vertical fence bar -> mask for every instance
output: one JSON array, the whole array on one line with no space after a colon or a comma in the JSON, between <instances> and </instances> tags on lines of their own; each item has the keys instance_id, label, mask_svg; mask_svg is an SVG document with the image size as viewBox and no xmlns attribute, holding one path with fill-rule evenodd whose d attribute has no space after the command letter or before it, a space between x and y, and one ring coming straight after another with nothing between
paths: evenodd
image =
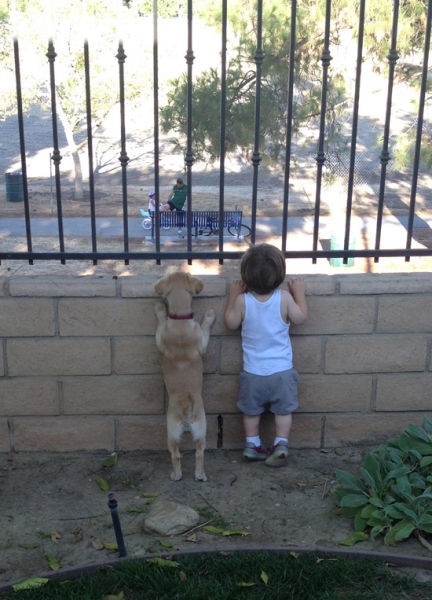
<instances>
[{"instance_id":1,"label":"vertical fence bar","mask_svg":"<svg viewBox=\"0 0 432 600\"><path fill-rule=\"evenodd\" d=\"M260 122L261 100L261 75L264 56L262 45L262 26L263 4L263 0L258 0L257 5L257 45L254 57L256 65L256 87L255 110L255 124L254 147L252 159L253 169L252 203L251 210L251 243L255 244L256 228L257 197L258 177L258 170L261 160L259 149L260 145Z\"/></svg>"},{"instance_id":2,"label":"vertical fence bar","mask_svg":"<svg viewBox=\"0 0 432 600\"><path fill-rule=\"evenodd\" d=\"M159 157L159 85L158 62L158 0L153 0L153 110L154 132L154 187L156 194L156 205L154 225L155 227L155 242L156 252L160 252L160 221L159 217L160 207L160 180ZM160 259L156 259L156 264L161 265Z\"/></svg>"},{"instance_id":3,"label":"vertical fence bar","mask_svg":"<svg viewBox=\"0 0 432 600\"><path fill-rule=\"evenodd\" d=\"M124 248L125 253L129 252L128 216L127 180L127 167L129 160L126 149L125 105L124 84L124 65L126 58L122 41L119 41L118 52L116 56L119 66L119 87L120 109L121 148L119 159L121 165L122 175L122 192L123 214L123 226ZM129 260L125 258L125 264L129 264Z\"/></svg>"},{"instance_id":4,"label":"vertical fence bar","mask_svg":"<svg viewBox=\"0 0 432 600\"><path fill-rule=\"evenodd\" d=\"M359 23L356 73L355 90L353 111L352 128L350 155L350 161L347 196L345 230L344 245L344 251L349 249L351 219L352 211L353 187L354 182L357 136L358 123L359 103L362 65L362 58L364 31L365 7L365 0L360 0ZM345 256L342 263L347 264L348 260Z\"/></svg>"},{"instance_id":5,"label":"vertical fence bar","mask_svg":"<svg viewBox=\"0 0 432 600\"><path fill-rule=\"evenodd\" d=\"M85 79L86 101L87 136L89 175L90 214L91 224L91 235L92 251L97 253L96 225L95 202L94 170L93 155L92 115L91 104L90 66L89 53L89 48L88 41L85 39L84 46L84 57ZM97 260L93 259L93 265L97 264Z\"/></svg>"},{"instance_id":6,"label":"vertical fence bar","mask_svg":"<svg viewBox=\"0 0 432 600\"><path fill-rule=\"evenodd\" d=\"M283 206L282 233L282 240L281 248L284 253L287 248L288 215L289 197L289 188L290 176L291 154L292 133L293 111L294 85L295 59L296 37L296 26L297 0L292 0L291 5L290 40L290 50L289 73L287 109L286 134L285 162L284 179Z\"/></svg>"},{"instance_id":7,"label":"vertical fence bar","mask_svg":"<svg viewBox=\"0 0 432 600\"><path fill-rule=\"evenodd\" d=\"M57 55L54 46L53 41L49 40L47 56L49 62L50 78L51 108L52 120L53 152L51 157L54 164L56 191L57 213L59 241L59 248L61 253L65 253L62 209L61 194L60 164L62 157L59 149L57 121L55 73L54 63ZM61 258L61 263L65 265L65 260Z\"/></svg>"},{"instance_id":8,"label":"vertical fence bar","mask_svg":"<svg viewBox=\"0 0 432 600\"><path fill-rule=\"evenodd\" d=\"M193 66L194 56L192 47L193 31L193 0L188 0L187 11L188 46L185 57L187 64L187 146L185 158L187 173L187 248L190 252L192 248L192 216L191 212L192 208L192 167L194 160L192 149L192 121L193 117L192 104L193 78L192 80L193 70ZM192 260L188 258L188 265L192 264Z\"/></svg>"},{"instance_id":9,"label":"vertical fence bar","mask_svg":"<svg viewBox=\"0 0 432 600\"><path fill-rule=\"evenodd\" d=\"M411 187L409 212L407 230L407 234L406 249L411 249L415 209L419 167L420 163L421 143L423 127L425 98L428 84L428 62L431 40L432 0L429 0L428 5L425 34L424 51L421 86L419 98L419 104L414 158L413 165L413 173ZM407 262L411 261L409 255L406 255L405 260Z\"/></svg>"},{"instance_id":10,"label":"vertical fence bar","mask_svg":"<svg viewBox=\"0 0 432 600\"><path fill-rule=\"evenodd\" d=\"M381 165L380 183L379 192L376 229L375 244L375 250L380 248L382 224L387 166L390 158L389 149L389 138L394 80L394 74L396 63L399 57L397 50L397 37L399 10L399 0L394 0L392 25L391 46L389 53L387 57L389 64L387 100L382 149L380 157ZM374 262L379 262L379 257L374 257Z\"/></svg>"},{"instance_id":11,"label":"vertical fence bar","mask_svg":"<svg viewBox=\"0 0 432 600\"><path fill-rule=\"evenodd\" d=\"M316 251L318 247L319 227L322 182L323 174L323 168L326 157L324 151L327 100L328 84L328 71L330 63L332 59L329 48L330 38L331 2L331 0L326 0L325 28L324 43L324 48L321 57L323 71L322 76L322 87L319 134L318 146L316 159L317 165L317 172L313 236L313 251ZM316 263L317 259L313 258L313 263Z\"/></svg>"},{"instance_id":12,"label":"vertical fence bar","mask_svg":"<svg viewBox=\"0 0 432 600\"><path fill-rule=\"evenodd\" d=\"M226 83L227 69L227 0L222 0L222 32L221 65L221 89L220 112L220 157L219 188L219 250L223 253L223 239L224 227L222 226L224 219L224 187L226 143L226 99L227 87ZM223 260L221 257L218 264L223 264Z\"/></svg>"},{"instance_id":13,"label":"vertical fence bar","mask_svg":"<svg viewBox=\"0 0 432 600\"><path fill-rule=\"evenodd\" d=\"M25 221L27 248L28 252L32 253L32 241L30 217L28 188L26 154L24 130L21 77L20 67L19 46L18 41L15 37L14 42L14 55L15 65L16 87L17 100L18 120L20 143L21 166L23 186ZM29 264L33 264L33 260L29 258Z\"/></svg>"}]
</instances>

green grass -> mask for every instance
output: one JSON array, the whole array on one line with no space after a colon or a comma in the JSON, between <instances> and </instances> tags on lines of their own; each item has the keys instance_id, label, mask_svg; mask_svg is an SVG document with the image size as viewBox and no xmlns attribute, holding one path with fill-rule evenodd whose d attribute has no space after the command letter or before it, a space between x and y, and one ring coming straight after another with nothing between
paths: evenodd
<instances>
[{"instance_id":1,"label":"green grass","mask_svg":"<svg viewBox=\"0 0 432 600\"><path fill-rule=\"evenodd\" d=\"M162 559L126 561L115 567L104 568L96 573L68 581L50 581L41 588L0 594L1 600L102 600L109 595L120 600L243 600L400 600L429 600L432 596L432 584L418 582L411 578L393 574L382 562L366 559L354 561L346 558L330 558L325 556L306 554L302 555L262 553L243 553L196 555L169 561Z\"/></svg>"}]
</instances>

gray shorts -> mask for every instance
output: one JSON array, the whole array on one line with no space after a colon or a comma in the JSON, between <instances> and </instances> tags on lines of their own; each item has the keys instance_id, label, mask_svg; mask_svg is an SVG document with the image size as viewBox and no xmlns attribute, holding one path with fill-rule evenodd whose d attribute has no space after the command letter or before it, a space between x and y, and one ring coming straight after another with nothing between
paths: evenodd
<instances>
[{"instance_id":1,"label":"gray shorts","mask_svg":"<svg viewBox=\"0 0 432 600\"><path fill-rule=\"evenodd\" d=\"M237 405L241 412L249 416L256 416L262 414L268 408L273 414L283 415L290 414L298 408L298 396L297 392L298 374L293 367L292 369L265 376L252 374L244 371L240 372L240 383L239 398Z\"/></svg>"}]
</instances>

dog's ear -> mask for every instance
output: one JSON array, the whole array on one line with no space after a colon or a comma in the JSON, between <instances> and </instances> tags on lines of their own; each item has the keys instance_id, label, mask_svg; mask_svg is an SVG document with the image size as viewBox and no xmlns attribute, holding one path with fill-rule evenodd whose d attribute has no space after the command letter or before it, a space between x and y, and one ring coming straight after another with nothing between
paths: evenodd
<instances>
[{"instance_id":1,"label":"dog's ear","mask_svg":"<svg viewBox=\"0 0 432 600\"><path fill-rule=\"evenodd\" d=\"M167 283L166 278L163 278L159 280L154 284L154 289L156 293L160 296L163 296L166 290L166 285Z\"/></svg>"},{"instance_id":2,"label":"dog's ear","mask_svg":"<svg viewBox=\"0 0 432 600\"><path fill-rule=\"evenodd\" d=\"M203 289L204 288L204 284L202 280L196 277L189 276L191 277L189 277L190 284L194 294L199 294Z\"/></svg>"}]
</instances>

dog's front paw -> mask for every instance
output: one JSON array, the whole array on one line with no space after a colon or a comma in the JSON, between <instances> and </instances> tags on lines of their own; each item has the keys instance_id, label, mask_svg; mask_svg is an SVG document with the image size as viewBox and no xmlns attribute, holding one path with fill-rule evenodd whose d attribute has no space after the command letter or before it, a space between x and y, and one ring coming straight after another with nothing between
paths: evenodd
<instances>
[{"instance_id":1,"label":"dog's front paw","mask_svg":"<svg viewBox=\"0 0 432 600\"><path fill-rule=\"evenodd\" d=\"M195 473L195 481L201 481L206 482L208 479L205 473L203 472L199 472L201 473Z\"/></svg>"},{"instance_id":2,"label":"dog's front paw","mask_svg":"<svg viewBox=\"0 0 432 600\"><path fill-rule=\"evenodd\" d=\"M156 316L159 321L162 321L166 319L166 310L165 305L160 302L159 302L154 305L154 311Z\"/></svg>"},{"instance_id":3,"label":"dog's front paw","mask_svg":"<svg viewBox=\"0 0 432 600\"><path fill-rule=\"evenodd\" d=\"M182 473L181 471L179 472L172 472L170 475L171 480L174 481L180 481L182 478Z\"/></svg>"},{"instance_id":4,"label":"dog's front paw","mask_svg":"<svg viewBox=\"0 0 432 600\"><path fill-rule=\"evenodd\" d=\"M204 318L204 323L205 323L209 326L211 326L214 322L216 318L216 315L214 309L210 308L206 310Z\"/></svg>"}]
</instances>

